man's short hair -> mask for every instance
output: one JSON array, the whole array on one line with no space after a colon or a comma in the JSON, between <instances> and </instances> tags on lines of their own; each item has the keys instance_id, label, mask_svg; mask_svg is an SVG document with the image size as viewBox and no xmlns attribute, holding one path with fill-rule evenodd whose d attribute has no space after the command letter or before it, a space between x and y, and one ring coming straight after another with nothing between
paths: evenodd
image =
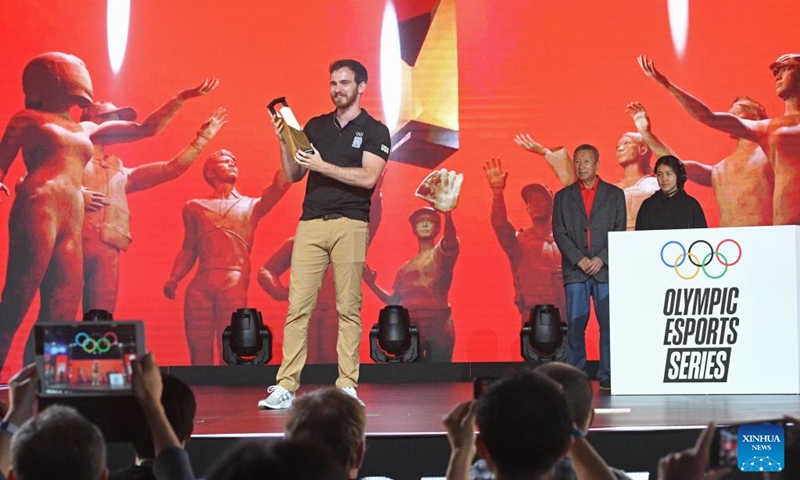
<instances>
[{"instance_id":1,"label":"man's short hair","mask_svg":"<svg viewBox=\"0 0 800 480\"><path fill-rule=\"evenodd\" d=\"M552 361L544 364L536 368L537 372L555 381L560 385L566 397L570 412L573 421L578 427L583 428L590 422L593 410L593 395L590 381L586 374L574 366L561 362Z\"/></svg>"},{"instance_id":2,"label":"man's short hair","mask_svg":"<svg viewBox=\"0 0 800 480\"><path fill-rule=\"evenodd\" d=\"M193 424L196 413L196 402L194 394L190 387L181 380L171 374L162 374L163 391L160 400L168 420L179 440L184 441L193 432ZM151 432L145 427L144 431L133 444L133 448L138 458L143 459L153 459L155 455Z\"/></svg>"},{"instance_id":3,"label":"man's short hair","mask_svg":"<svg viewBox=\"0 0 800 480\"><path fill-rule=\"evenodd\" d=\"M331 73L342 68L348 68L353 71L356 84L367 83L368 81L368 73L366 68L358 61L351 59L340 59L329 65L329 73Z\"/></svg>"},{"instance_id":4,"label":"man's short hair","mask_svg":"<svg viewBox=\"0 0 800 480\"><path fill-rule=\"evenodd\" d=\"M313 480L341 480L346 478L344 471L331 457L330 453L319 444L309 444L290 441L281 441L269 444L262 441L249 440L241 442L227 451L223 457L214 464L206 478L210 480L251 480L276 479Z\"/></svg>"},{"instance_id":5,"label":"man's short hair","mask_svg":"<svg viewBox=\"0 0 800 480\"><path fill-rule=\"evenodd\" d=\"M557 383L541 374L522 370L495 383L478 399L476 420L480 433L480 441L488 451L497 469L498 476L505 478L537 478L549 471L564 454L569 445L573 425L566 397Z\"/></svg>"},{"instance_id":6,"label":"man's short hair","mask_svg":"<svg viewBox=\"0 0 800 480\"><path fill-rule=\"evenodd\" d=\"M221 149L212 153L206 160L203 166L202 174L204 179L210 186L215 187L213 182L214 178L211 173L212 169L217 163L221 157L226 156L231 157L235 162L236 158L230 151L225 149Z\"/></svg>"},{"instance_id":7,"label":"man's short hair","mask_svg":"<svg viewBox=\"0 0 800 480\"><path fill-rule=\"evenodd\" d=\"M599 153L598 149L594 146L590 144L581 144L574 150L573 157L574 158L577 156L578 152L586 150L591 152L594 157L596 162L599 162Z\"/></svg>"},{"instance_id":8,"label":"man's short hair","mask_svg":"<svg viewBox=\"0 0 800 480\"><path fill-rule=\"evenodd\" d=\"M23 424L10 440L11 468L19 480L98 480L106 468L106 444L99 428L79 414L74 408L60 405L53 405Z\"/></svg>"},{"instance_id":9,"label":"man's short hair","mask_svg":"<svg viewBox=\"0 0 800 480\"><path fill-rule=\"evenodd\" d=\"M329 450L336 461L346 468L357 468L365 436L366 414L364 409L357 400L337 389L324 389L313 391L295 399L290 407L286 424L286 439L294 441L319 443Z\"/></svg>"}]
</instances>

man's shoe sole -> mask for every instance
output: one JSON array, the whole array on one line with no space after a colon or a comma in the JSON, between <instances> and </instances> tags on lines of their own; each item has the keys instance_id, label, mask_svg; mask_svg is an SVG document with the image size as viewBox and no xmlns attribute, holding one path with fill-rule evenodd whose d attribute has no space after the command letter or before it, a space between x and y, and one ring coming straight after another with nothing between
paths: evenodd
<instances>
[{"instance_id":1,"label":"man's shoe sole","mask_svg":"<svg viewBox=\"0 0 800 480\"><path fill-rule=\"evenodd\" d=\"M276 406L272 406L267 404L264 400L258 401L258 408L261 410L283 410L287 409L291 406L293 399L291 400L285 401Z\"/></svg>"}]
</instances>

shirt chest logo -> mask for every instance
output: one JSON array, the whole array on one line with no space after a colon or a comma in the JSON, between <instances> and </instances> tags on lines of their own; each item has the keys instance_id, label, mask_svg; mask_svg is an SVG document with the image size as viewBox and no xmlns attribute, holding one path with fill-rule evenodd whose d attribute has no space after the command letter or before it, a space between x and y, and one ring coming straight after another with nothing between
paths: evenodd
<instances>
[{"instance_id":1,"label":"shirt chest logo","mask_svg":"<svg viewBox=\"0 0 800 480\"><path fill-rule=\"evenodd\" d=\"M363 138L364 132L356 132L351 146L354 148L360 148L363 142Z\"/></svg>"}]
</instances>

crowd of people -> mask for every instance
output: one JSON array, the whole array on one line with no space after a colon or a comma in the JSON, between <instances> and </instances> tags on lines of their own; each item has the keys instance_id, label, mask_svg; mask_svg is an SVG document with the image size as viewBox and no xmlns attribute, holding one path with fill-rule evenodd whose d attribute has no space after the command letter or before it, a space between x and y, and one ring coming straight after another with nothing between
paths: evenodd
<instances>
[{"instance_id":1,"label":"crowd of people","mask_svg":"<svg viewBox=\"0 0 800 480\"><path fill-rule=\"evenodd\" d=\"M447 480L583 480L594 479L623 480L629 478L624 471L609 466L586 437L594 417L592 389L588 378L579 369L561 362L549 362L532 369L512 371L492 384L477 398L458 403L442 418L451 450L450 459L441 461ZM191 436L197 406L191 388L177 378L162 373L149 353L133 363L132 391L146 418L147 435L133 444L137 464L111 473L106 464L106 445L102 432L73 408L56 404L34 414L38 375L35 365L24 367L9 381L9 404L0 427L0 479L16 480L192 480L196 478L184 446ZM338 389L318 389L296 398L286 414L284 439L276 442L244 440L220 456L205 477L209 480L291 479L308 480L357 480L367 449L367 414L357 399ZM666 452L657 464L658 480L720 479L732 470L710 465L710 451L716 426L711 422L700 434L695 445L678 452ZM800 426L794 418L794 425L785 430L785 464L782 471L763 474L767 480L797 479L800 474Z\"/></svg>"}]
</instances>

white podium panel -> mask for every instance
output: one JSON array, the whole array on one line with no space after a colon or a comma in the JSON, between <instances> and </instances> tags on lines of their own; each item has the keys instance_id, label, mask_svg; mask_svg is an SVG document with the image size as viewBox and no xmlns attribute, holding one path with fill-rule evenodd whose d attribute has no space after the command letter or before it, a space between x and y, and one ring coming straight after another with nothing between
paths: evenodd
<instances>
[{"instance_id":1,"label":"white podium panel","mask_svg":"<svg viewBox=\"0 0 800 480\"><path fill-rule=\"evenodd\" d=\"M798 254L800 250L800 227L792 226L759 227L623 232L612 232L609 239L611 366L612 394L800 394L800 365L798 323Z\"/></svg>"}]
</instances>

